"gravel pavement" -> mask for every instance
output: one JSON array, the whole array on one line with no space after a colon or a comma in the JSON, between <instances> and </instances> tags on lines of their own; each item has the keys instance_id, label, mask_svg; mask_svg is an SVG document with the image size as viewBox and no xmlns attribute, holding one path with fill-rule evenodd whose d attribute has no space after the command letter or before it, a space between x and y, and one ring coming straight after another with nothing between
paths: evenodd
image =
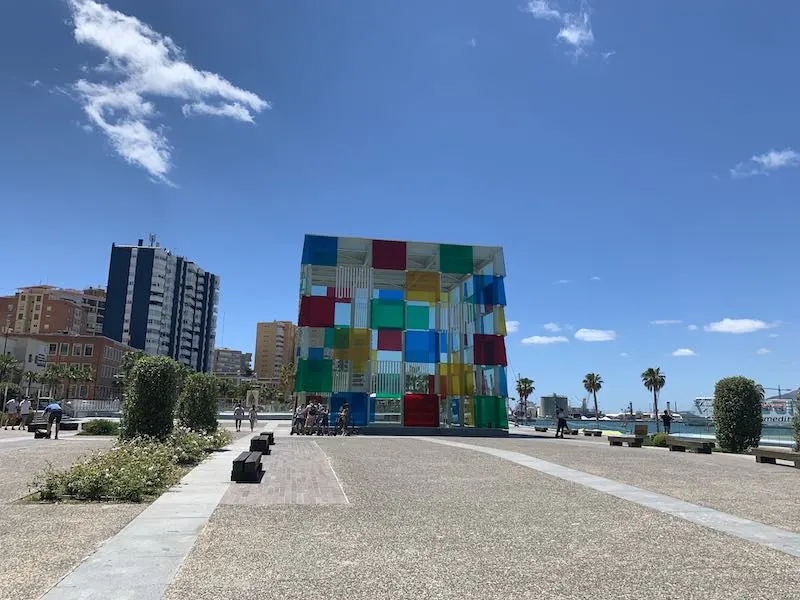
<instances>
[{"instance_id":1,"label":"gravel pavement","mask_svg":"<svg viewBox=\"0 0 800 600\"><path fill-rule=\"evenodd\" d=\"M800 470L788 466L757 464L753 457L715 453L709 455L673 452L659 448L621 448L584 440L499 439L461 440L471 444L515 451L595 475L601 476L756 521L800 533L800 511L797 506L800 495Z\"/></svg>"},{"instance_id":2,"label":"gravel pavement","mask_svg":"<svg viewBox=\"0 0 800 600\"><path fill-rule=\"evenodd\" d=\"M523 467L479 453L406 439L316 438L316 443L326 452L351 504L341 505L220 505L168 590L166 599L319 598L377 599L466 598L498 599L517 598L715 599L788 597L800 587L800 559L769 550ZM280 452L280 439L273 452Z\"/></svg>"}]
</instances>

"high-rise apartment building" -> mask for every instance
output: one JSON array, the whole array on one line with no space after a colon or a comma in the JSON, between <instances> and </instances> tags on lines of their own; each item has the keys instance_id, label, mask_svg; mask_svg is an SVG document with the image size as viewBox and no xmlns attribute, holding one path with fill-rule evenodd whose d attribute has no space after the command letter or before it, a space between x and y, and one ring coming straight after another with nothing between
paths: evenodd
<instances>
[{"instance_id":1,"label":"high-rise apartment building","mask_svg":"<svg viewBox=\"0 0 800 600\"><path fill-rule=\"evenodd\" d=\"M53 334L98 335L102 333L106 292L101 288L88 288L84 290L63 289L47 285L21 287L14 296L0 297L0 326L19 334Z\"/></svg>"},{"instance_id":2,"label":"high-rise apartment building","mask_svg":"<svg viewBox=\"0 0 800 600\"><path fill-rule=\"evenodd\" d=\"M295 343L297 327L291 322L287 321L257 322L257 330L255 360L255 370L257 378L261 381L276 385L280 383L281 366L294 363L295 359Z\"/></svg>"},{"instance_id":3,"label":"high-rise apartment building","mask_svg":"<svg viewBox=\"0 0 800 600\"><path fill-rule=\"evenodd\" d=\"M219 290L219 277L204 270L190 260L173 254L158 244L152 235L148 246L140 239L136 246L112 245L108 282L103 335L150 354L167 356L198 371L210 371L215 338Z\"/></svg>"},{"instance_id":4,"label":"high-rise apartment building","mask_svg":"<svg viewBox=\"0 0 800 600\"><path fill-rule=\"evenodd\" d=\"M251 369L252 354L228 348L215 348L213 355L213 373L220 375L233 375L248 376Z\"/></svg>"}]
</instances>

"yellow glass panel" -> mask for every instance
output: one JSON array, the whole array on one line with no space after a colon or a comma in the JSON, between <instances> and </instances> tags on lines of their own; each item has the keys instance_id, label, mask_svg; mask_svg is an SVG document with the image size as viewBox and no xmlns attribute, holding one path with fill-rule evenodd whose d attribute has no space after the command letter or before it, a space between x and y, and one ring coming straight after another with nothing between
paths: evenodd
<instances>
[{"instance_id":1,"label":"yellow glass panel","mask_svg":"<svg viewBox=\"0 0 800 600\"><path fill-rule=\"evenodd\" d=\"M440 276L438 272L431 272L409 271L406 274L406 296L407 300L416 301L436 302L440 293Z\"/></svg>"},{"instance_id":2,"label":"yellow glass panel","mask_svg":"<svg viewBox=\"0 0 800 600\"><path fill-rule=\"evenodd\" d=\"M363 362L369 360L370 356L371 336L371 330L367 329L351 329L349 341L350 359L355 362Z\"/></svg>"},{"instance_id":3,"label":"yellow glass panel","mask_svg":"<svg viewBox=\"0 0 800 600\"><path fill-rule=\"evenodd\" d=\"M507 332L506 321L504 313L504 307L500 305L500 306L495 307L494 316L495 314L495 328L498 335L506 336Z\"/></svg>"}]
</instances>

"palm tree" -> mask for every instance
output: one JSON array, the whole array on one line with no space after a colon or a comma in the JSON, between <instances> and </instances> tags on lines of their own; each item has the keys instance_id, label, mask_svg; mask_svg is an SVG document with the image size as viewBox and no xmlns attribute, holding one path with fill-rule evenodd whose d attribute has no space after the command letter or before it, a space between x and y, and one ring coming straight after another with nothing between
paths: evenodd
<instances>
[{"instance_id":1,"label":"palm tree","mask_svg":"<svg viewBox=\"0 0 800 600\"><path fill-rule=\"evenodd\" d=\"M19 367L19 363L14 356L9 354L5 355L0 355L0 382L6 381L7 378L12 379L15 375Z\"/></svg>"},{"instance_id":2,"label":"palm tree","mask_svg":"<svg viewBox=\"0 0 800 600\"><path fill-rule=\"evenodd\" d=\"M48 394L46 395L53 397L53 388L61 382L61 365L54 363L50 363L46 365L45 371L40 378L42 384L47 386L48 390Z\"/></svg>"},{"instance_id":3,"label":"palm tree","mask_svg":"<svg viewBox=\"0 0 800 600\"><path fill-rule=\"evenodd\" d=\"M644 385L647 389L653 393L656 428L657 432L660 431L658 407L658 393L665 385L665 375L661 372L659 367L655 368L649 368L641 374L641 378Z\"/></svg>"},{"instance_id":4,"label":"palm tree","mask_svg":"<svg viewBox=\"0 0 800 600\"><path fill-rule=\"evenodd\" d=\"M23 378L26 382L26 390L25 394L28 398L30 395L30 390L32 383L39 383L39 377L37 372L29 370L26 370L23 374Z\"/></svg>"},{"instance_id":5,"label":"palm tree","mask_svg":"<svg viewBox=\"0 0 800 600\"><path fill-rule=\"evenodd\" d=\"M589 373L584 376L583 382L584 388L593 395L595 415L597 426L599 430L599 413L596 394L602 388L603 382L602 378L599 374L593 373Z\"/></svg>"},{"instance_id":6,"label":"palm tree","mask_svg":"<svg viewBox=\"0 0 800 600\"><path fill-rule=\"evenodd\" d=\"M517 393L523 406L524 413L524 423L527 424L527 398L535 391L534 382L532 379L525 377L517 379L516 388Z\"/></svg>"}]
</instances>

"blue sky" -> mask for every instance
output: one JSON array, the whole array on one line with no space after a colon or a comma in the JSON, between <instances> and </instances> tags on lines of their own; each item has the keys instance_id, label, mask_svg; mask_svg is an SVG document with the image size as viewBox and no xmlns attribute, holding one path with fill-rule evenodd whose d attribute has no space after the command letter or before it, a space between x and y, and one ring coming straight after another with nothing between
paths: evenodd
<instances>
[{"instance_id":1,"label":"blue sky","mask_svg":"<svg viewBox=\"0 0 800 600\"><path fill-rule=\"evenodd\" d=\"M304 233L500 245L506 249L508 318L520 324L507 340L512 372L534 378L538 393L580 394L583 374L597 370L606 382L598 400L608 411L647 403L638 375L645 367L660 366L668 376L662 399L687 408L694 396L711 393L718 377L743 373L768 387L797 385L797 237L800 146L795 59L800 53L800 4L783 0L758 9L745 0L708 0L703 2L440 0L321 2L305 0L222 3L216 0L111 0L105 5L85 0L10 3L0 25L0 194L5 222L0 293L40 282L73 287L105 284L111 242L131 243L153 231L163 244L223 278L217 344L252 349L257 320L296 319L299 263ZM682 348L695 356L671 356Z\"/></svg>"}]
</instances>

